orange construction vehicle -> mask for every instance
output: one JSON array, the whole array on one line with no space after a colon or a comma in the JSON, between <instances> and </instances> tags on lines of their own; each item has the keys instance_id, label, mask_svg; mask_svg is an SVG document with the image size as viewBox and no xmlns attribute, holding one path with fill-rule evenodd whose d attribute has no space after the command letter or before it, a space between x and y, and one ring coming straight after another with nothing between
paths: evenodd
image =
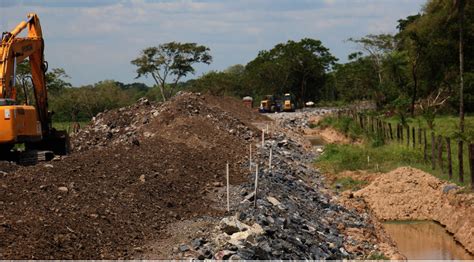
<instances>
[{"instance_id":1,"label":"orange construction vehicle","mask_svg":"<svg viewBox=\"0 0 474 262\"><path fill-rule=\"evenodd\" d=\"M45 72L47 68L47 64L44 60L44 42L40 22L37 15L33 13L28 15L26 20L21 22L15 29L10 32L3 33L0 44L0 158L8 158L13 154L12 149L15 144L25 143L25 152L35 152L39 154L50 155L52 153L61 155L69 153L69 139L67 133L63 131L58 131L53 128L51 119L52 114L48 109L48 99L45 81ZM16 66L27 58L30 64L33 89L35 104L18 104L17 99L16 76ZM19 37L19 35L26 27L28 32L26 37Z\"/></svg>"}]
</instances>

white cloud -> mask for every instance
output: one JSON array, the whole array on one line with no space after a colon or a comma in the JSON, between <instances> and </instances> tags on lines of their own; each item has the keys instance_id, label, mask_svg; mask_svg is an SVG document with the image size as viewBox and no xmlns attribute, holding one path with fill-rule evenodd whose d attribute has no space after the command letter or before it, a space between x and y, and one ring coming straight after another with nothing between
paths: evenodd
<instances>
[{"instance_id":1,"label":"white cloud","mask_svg":"<svg viewBox=\"0 0 474 262\"><path fill-rule=\"evenodd\" d=\"M0 8L0 26L3 31L6 22L10 28L23 19L28 12L34 11L39 14L46 40L46 51L52 67L63 66L71 76L74 84L86 84L108 78L112 78L126 82L134 81L134 69L130 62L142 48L173 40L195 42L210 46L215 62L210 66L199 67L198 75L208 69L220 70L236 63L245 64L262 49L268 49L278 43L307 37L318 38L339 57L344 59L353 47L342 42L349 37L359 37L369 33L394 32L397 20L417 12L424 0L323 0L319 1L301 0L286 0L194 1L190 0L174 1L133 0L107 1L98 6L94 1L78 1L70 2L45 0L49 5L31 5L26 2L22 5L13 7L5 5ZM63 3L72 3L69 8Z\"/></svg>"}]
</instances>

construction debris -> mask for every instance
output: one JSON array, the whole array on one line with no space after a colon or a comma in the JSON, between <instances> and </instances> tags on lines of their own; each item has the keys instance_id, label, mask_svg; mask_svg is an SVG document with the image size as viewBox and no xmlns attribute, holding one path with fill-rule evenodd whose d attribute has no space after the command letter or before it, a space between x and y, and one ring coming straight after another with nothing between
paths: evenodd
<instances>
[{"instance_id":1,"label":"construction debris","mask_svg":"<svg viewBox=\"0 0 474 262\"><path fill-rule=\"evenodd\" d=\"M143 98L134 105L102 113L96 116L90 125L79 132L72 140L75 153L48 166L40 165L19 168L1 164L0 197L0 259L137 259L149 257L150 244L170 237L169 225L199 219L220 220L213 232L203 232L201 237L197 236L200 229L195 227L191 240L174 242L173 255L153 258L243 259L330 258L360 258L376 249L373 243L355 243L340 232L340 227L371 228L364 218L333 203L330 196L321 192L323 187L320 175L306 163L314 158L296 141L282 133L269 134L263 147L257 146L254 162L266 168L269 147L273 146L273 172L260 168L258 195L254 195L253 174L248 173L248 144L256 145L261 133L253 123L270 120L242 106L241 101L226 97L217 97L183 92L167 102L158 105ZM221 196L225 195L225 165L230 163L231 211L229 215ZM347 245L366 245L357 251L347 251ZM257 209L252 204L256 196Z\"/></svg>"}]
</instances>

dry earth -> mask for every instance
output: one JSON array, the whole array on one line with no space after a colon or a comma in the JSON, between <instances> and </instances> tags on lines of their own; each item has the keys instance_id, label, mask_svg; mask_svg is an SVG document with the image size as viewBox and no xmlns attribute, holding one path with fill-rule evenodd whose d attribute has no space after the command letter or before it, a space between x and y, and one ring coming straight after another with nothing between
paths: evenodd
<instances>
[{"instance_id":1,"label":"dry earth","mask_svg":"<svg viewBox=\"0 0 474 262\"><path fill-rule=\"evenodd\" d=\"M446 182L440 180L427 173L420 170L408 167L402 167L390 172L377 176L370 185L354 193L355 196L364 198L377 217L382 220L434 220L445 226L447 231L453 234L455 239L461 243L469 252L474 253L474 194L458 194L459 188Z\"/></svg>"}]
</instances>

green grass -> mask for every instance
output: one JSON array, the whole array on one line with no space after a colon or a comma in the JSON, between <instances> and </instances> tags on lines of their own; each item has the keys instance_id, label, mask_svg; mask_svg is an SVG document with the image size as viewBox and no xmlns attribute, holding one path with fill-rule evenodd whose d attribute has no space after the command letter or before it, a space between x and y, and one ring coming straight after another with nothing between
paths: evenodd
<instances>
[{"instance_id":1,"label":"green grass","mask_svg":"<svg viewBox=\"0 0 474 262\"><path fill-rule=\"evenodd\" d=\"M72 122L53 122L53 127L58 130L64 130L71 134L72 130ZM82 122L77 122L79 123L81 128L82 128L89 124L89 122L87 121L80 121Z\"/></svg>"},{"instance_id":2,"label":"green grass","mask_svg":"<svg viewBox=\"0 0 474 262\"><path fill-rule=\"evenodd\" d=\"M364 130L359 127L353 120L352 118L345 116L343 116L339 119L335 117L326 117L321 120L316 127L319 127L324 128L330 126L343 133L347 135L351 138L353 139L360 138L363 136Z\"/></svg>"},{"instance_id":3,"label":"green grass","mask_svg":"<svg viewBox=\"0 0 474 262\"><path fill-rule=\"evenodd\" d=\"M448 136L452 138L457 138L459 131L459 117L451 115L443 115L435 118L434 125L434 133L444 136ZM474 116L465 116L465 130L468 140L472 140L474 137ZM410 117L406 119L408 123L411 127L428 129L427 122L420 116L413 118ZM398 117L395 116L391 117L387 117L385 121L392 123L395 129L398 122L399 123Z\"/></svg>"},{"instance_id":4,"label":"green grass","mask_svg":"<svg viewBox=\"0 0 474 262\"><path fill-rule=\"evenodd\" d=\"M447 172L447 158L445 150L443 154L443 162L444 168L442 171L437 165L434 171L431 167L431 138L429 134L427 138L428 144L428 161L424 160L422 145L417 142L415 148L412 147L412 142L408 148L406 142L402 143L398 143L396 139L392 141L383 140L380 136L368 133L360 129L355 121L348 117L341 117L340 119L333 117L329 117L321 121L321 126L331 126L340 131L363 140L363 143L358 145L337 145L333 144L327 145L325 150L321 157L317 160L318 165L326 172L337 173L347 170L364 170L376 172L388 172L400 166L411 166L432 174L441 179L449 180ZM457 144L455 140L452 140L451 145L452 149L453 177L450 181L460 185L470 185L470 178L467 146L464 147L464 183L460 183L458 178ZM450 121L441 121L439 127L446 127L447 132Z\"/></svg>"}]
</instances>

